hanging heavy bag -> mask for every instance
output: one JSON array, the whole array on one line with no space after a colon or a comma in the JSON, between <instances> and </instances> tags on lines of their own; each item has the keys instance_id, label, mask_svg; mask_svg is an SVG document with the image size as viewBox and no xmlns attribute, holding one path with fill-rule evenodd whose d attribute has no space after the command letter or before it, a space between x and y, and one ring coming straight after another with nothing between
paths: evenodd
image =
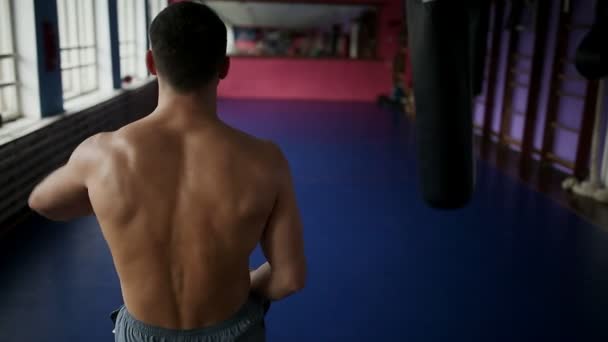
<instances>
[{"instance_id":1,"label":"hanging heavy bag","mask_svg":"<svg viewBox=\"0 0 608 342\"><path fill-rule=\"evenodd\" d=\"M420 186L423 198L431 207L447 209L464 207L472 196L474 185L474 167L472 105L473 86L472 65L472 31L469 25L477 20L479 15L489 15L482 11L484 0L455 1L451 0L407 0L407 21L412 62L414 91L416 102L416 125L417 161Z\"/></svg>"},{"instance_id":2,"label":"hanging heavy bag","mask_svg":"<svg viewBox=\"0 0 608 342\"><path fill-rule=\"evenodd\" d=\"M590 30L581 41L577 49L575 59L575 64L578 71L582 76L590 80L598 80L608 75L608 63L607 59L608 43L608 0L597 0L595 8L595 19Z\"/></svg>"}]
</instances>

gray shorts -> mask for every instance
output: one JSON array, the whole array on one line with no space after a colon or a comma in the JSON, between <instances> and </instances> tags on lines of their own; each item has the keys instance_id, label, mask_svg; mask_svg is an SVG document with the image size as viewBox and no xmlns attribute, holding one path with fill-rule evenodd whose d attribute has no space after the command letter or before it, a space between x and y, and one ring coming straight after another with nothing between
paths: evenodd
<instances>
[{"instance_id":1,"label":"gray shorts","mask_svg":"<svg viewBox=\"0 0 608 342\"><path fill-rule=\"evenodd\" d=\"M213 326L205 328L188 330L178 330L168 329L152 326L137 320L128 312L124 306L117 310L114 315L115 323L115 342L194 342L241 341L254 342L265 341L265 333L264 316L268 304L257 298L252 297L235 316L223 322Z\"/></svg>"}]
</instances>

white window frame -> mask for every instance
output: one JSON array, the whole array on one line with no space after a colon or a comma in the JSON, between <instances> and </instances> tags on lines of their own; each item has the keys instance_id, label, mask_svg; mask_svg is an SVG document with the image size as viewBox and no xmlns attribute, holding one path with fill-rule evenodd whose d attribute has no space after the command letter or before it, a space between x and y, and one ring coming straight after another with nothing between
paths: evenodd
<instances>
[{"instance_id":1,"label":"white window frame","mask_svg":"<svg viewBox=\"0 0 608 342\"><path fill-rule=\"evenodd\" d=\"M61 66L63 89L63 97L64 101L68 101L77 98L96 92L100 89L99 68L97 25L97 0L91 0L91 5L92 17L82 15L84 11L83 7L85 3L81 0L57 0L58 20L60 32L60 42ZM82 84L89 80L85 78L87 68L94 68L94 77L93 86L89 88L84 88ZM66 6L69 1L73 2L76 14L75 23L76 27L70 26L74 23L69 20ZM83 25L91 25L89 34L92 34L93 40L92 44L83 43ZM83 53L92 50L93 62L82 62L83 58ZM68 65L67 58L63 58L74 51L76 51L74 61L70 60ZM69 37L73 38L75 34L76 45L67 45L66 40L70 41ZM61 19L68 19L65 22ZM69 83L70 88L66 88Z\"/></svg>"},{"instance_id":2,"label":"white window frame","mask_svg":"<svg viewBox=\"0 0 608 342\"><path fill-rule=\"evenodd\" d=\"M0 10L4 10L7 9L7 17L8 23L0 23L0 30L2 30L2 25L7 25L9 32L4 36L0 37L0 39L10 39L10 50L8 53L0 54L0 62L8 60L12 61L12 75L8 76L9 81L1 81L5 77L2 77L2 68L0 67L0 111L2 114L0 125L4 123L18 119L22 116L20 105L19 77L17 62L16 33L14 16L15 12L13 8L13 0L0 0ZM7 89L11 88L13 89L15 98L13 100L14 105L11 107L5 107L7 104Z\"/></svg>"},{"instance_id":3,"label":"white window frame","mask_svg":"<svg viewBox=\"0 0 608 342\"><path fill-rule=\"evenodd\" d=\"M166 7L168 6L168 0L148 0L148 5L149 21L149 25L155 17Z\"/></svg>"},{"instance_id":4,"label":"white window frame","mask_svg":"<svg viewBox=\"0 0 608 342\"><path fill-rule=\"evenodd\" d=\"M118 32L119 30L119 47L121 78L124 82L126 76L136 77L136 61L138 45L136 32L137 28L136 26L138 21L136 3L132 0L117 0Z\"/></svg>"},{"instance_id":5,"label":"white window frame","mask_svg":"<svg viewBox=\"0 0 608 342\"><path fill-rule=\"evenodd\" d=\"M146 38L146 22L145 7L146 3L144 1L128 0L117 0L117 9L119 40L120 72L120 76L124 86L129 84L125 81L127 76L132 77L132 82L142 80L147 76L145 62L145 53L147 49Z\"/></svg>"},{"instance_id":6,"label":"white window frame","mask_svg":"<svg viewBox=\"0 0 608 342\"><path fill-rule=\"evenodd\" d=\"M146 30L146 36L148 39L148 33L147 33L152 22L159 13L165 8L169 5L168 2L170 0L147 0L146 2L148 18ZM148 75L151 76L149 73L148 71ZM150 46L148 43L148 47Z\"/></svg>"}]
</instances>

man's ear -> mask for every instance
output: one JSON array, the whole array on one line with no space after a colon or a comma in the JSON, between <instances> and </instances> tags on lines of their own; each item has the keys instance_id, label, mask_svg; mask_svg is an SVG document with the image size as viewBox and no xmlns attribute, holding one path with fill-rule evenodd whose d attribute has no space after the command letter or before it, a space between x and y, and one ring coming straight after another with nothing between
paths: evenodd
<instances>
[{"instance_id":1,"label":"man's ear","mask_svg":"<svg viewBox=\"0 0 608 342\"><path fill-rule=\"evenodd\" d=\"M148 50L146 54L146 65L149 72L153 75L157 75L157 72L154 58L151 50Z\"/></svg>"},{"instance_id":2,"label":"man's ear","mask_svg":"<svg viewBox=\"0 0 608 342\"><path fill-rule=\"evenodd\" d=\"M227 55L224 59L223 63L221 63L219 70L219 79L225 79L227 76L229 72L230 66L230 59Z\"/></svg>"}]
</instances>

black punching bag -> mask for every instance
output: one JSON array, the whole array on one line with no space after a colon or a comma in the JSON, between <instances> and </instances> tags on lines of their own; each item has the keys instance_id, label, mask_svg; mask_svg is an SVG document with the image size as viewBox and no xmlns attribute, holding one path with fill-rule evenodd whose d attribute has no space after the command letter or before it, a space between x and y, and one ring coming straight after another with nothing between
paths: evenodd
<instances>
[{"instance_id":1,"label":"black punching bag","mask_svg":"<svg viewBox=\"0 0 608 342\"><path fill-rule=\"evenodd\" d=\"M595 19L590 30L582 40L577 49L575 59L575 64L579 73L587 79L592 80L598 80L608 75L608 59L607 55L608 49L608 0L597 0L595 10Z\"/></svg>"},{"instance_id":2,"label":"black punching bag","mask_svg":"<svg viewBox=\"0 0 608 342\"><path fill-rule=\"evenodd\" d=\"M416 106L416 138L419 179L423 198L432 207L446 209L460 208L468 204L474 189L473 119L472 114L473 77L472 64L473 38L469 23L478 19L474 15L489 15L480 10L483 0L407 0L407 22L412 62L414 90Z\"/></svg>"}]
</instances>

